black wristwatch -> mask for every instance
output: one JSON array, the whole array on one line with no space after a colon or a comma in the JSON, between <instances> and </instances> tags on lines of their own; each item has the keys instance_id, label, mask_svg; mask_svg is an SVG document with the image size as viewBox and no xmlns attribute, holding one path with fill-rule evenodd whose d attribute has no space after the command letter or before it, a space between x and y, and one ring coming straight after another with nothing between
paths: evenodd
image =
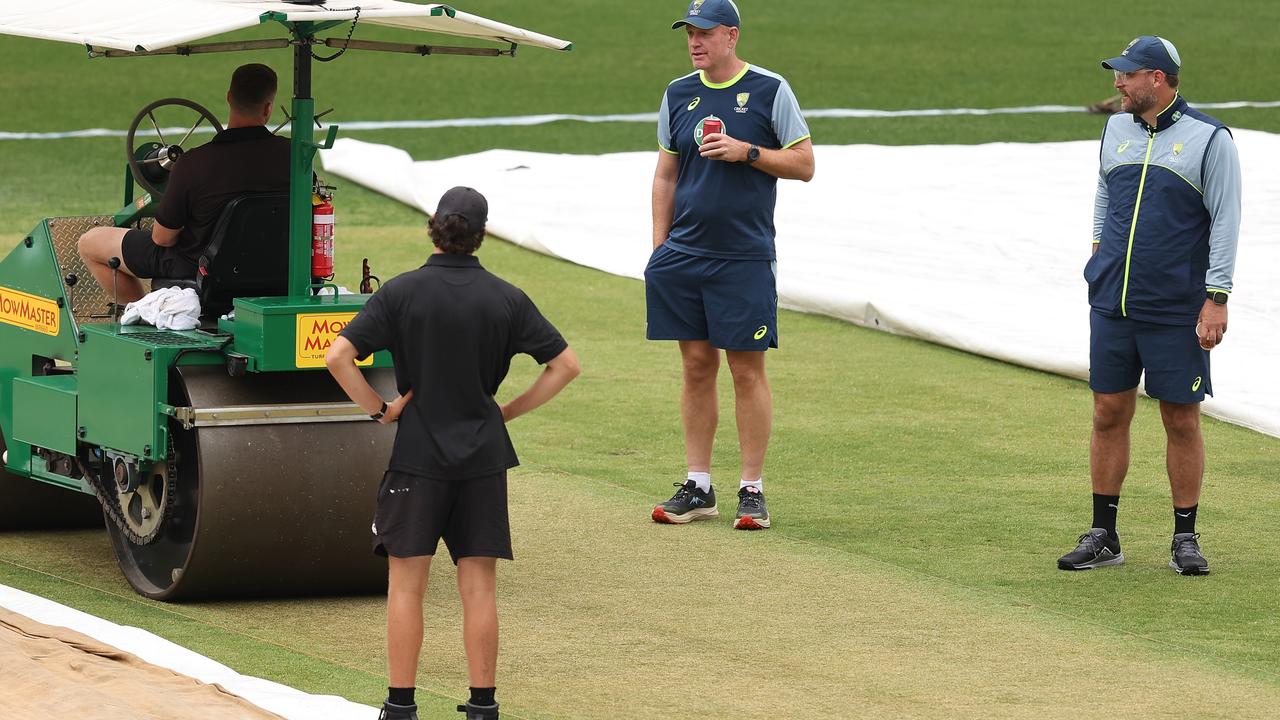
<instances>
[{"instance_id":1,"label":"black wristwatch","mask_svg":"<svg viewBox=\"0 0 1280 720\"><path fill-rule=\"evenodd\" d=\"M370 418L376 421L381 420L388 409L387 403L383 400L380 410L370 415Z\"/></svg>"},{"instance_id":2,"label":"black wristwatch","mask_svg":"<svg viewBox=\"0 0 1280 720\"><path fill-rule=\"evenodd\" d=\"M1226 305L1230 295L1228 292L1220 290L1207 290L1207 298L1218 305Z\"/></svg>"},{"instance_id":3,"label":"black wristwatch","mask_svg":"<svg viewBox=\"0 0 1280 720\"><path fill-rule=\"evenodd\" d=\"M748 165L752 164L758 160L760 156L760 151L759 146L752 144L747 152L746 161Z\"/></svg>"}]
</instances>

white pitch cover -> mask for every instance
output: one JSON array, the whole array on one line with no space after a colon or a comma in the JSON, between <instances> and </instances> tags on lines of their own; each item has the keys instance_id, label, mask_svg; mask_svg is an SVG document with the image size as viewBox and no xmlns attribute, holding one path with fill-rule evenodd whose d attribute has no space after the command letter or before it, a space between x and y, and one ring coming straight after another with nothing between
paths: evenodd
<instances>
[{"instance_id":1,"label":"white pitch cover","mask_svg":"<svg viewBox=\"0 0 1280 720\"><path fill-rule=\"evenodd\" d=\"M1083 268L1091 249L1093 200L1098 169L1098 142L1094 141L916 146L817 146L815 179L810 183L779 181L776 219L781 305L1076 378L1087 378L1089 314ZM456 184L476 187L490 200L490 231L511 242L610 273L639 279L651 250L650 192L658 150L604 155L562 155L496 150L431 162L415 162L403 150L344 138L322 156L326 169L430 213L443 191ZM1243 217L1228 334L1211 356L1214 397L1203 404L1206 414L1280 437L1280 244L1280 177L1272 166L1280 151L1280 135L1234 129L1243 171ZM780 329L783 352L806 352L788 344L785 323ZM639 316L631 336L644 343L644 319Z\"/></svg>"}]
</instances>

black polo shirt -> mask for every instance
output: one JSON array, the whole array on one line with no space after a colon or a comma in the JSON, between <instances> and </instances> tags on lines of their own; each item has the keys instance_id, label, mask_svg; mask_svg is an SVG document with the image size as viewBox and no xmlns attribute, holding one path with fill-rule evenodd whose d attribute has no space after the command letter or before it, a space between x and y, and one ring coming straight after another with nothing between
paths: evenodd
<instances>
[{"instance_id":1,"label":"black polo shirt","mask_svg":"<svg viewBox=\"0 0 1280 720\"><path fill-rule=\"evenodd\" d=\"M208 143L185 153L174 166L155 216L156 221L167 228L181 229L176 244L169 251L195 262L210 240L216 223L227 203L240 195L289 191L290 176L290 139L273 135L264 125L222 130Z\"/></svg>"},{"instance_id":2,"label":"black polo shirt","mask_svg":"<svg viewBox=\"0 0 1280 720\"><path fill-rule=\"evenodd\" d=\"M541 365L557 357L568 344L521 290L485 270L474 256L435 253L421 268L399 275L381 287L342 332L362 356L387 348L393 356L400 394L413 390L414 397L401 414L389 469L427 477L459 479L496 474L519 464L495 396L516 354L529 354Z\"/></svg>"}]
</instances>

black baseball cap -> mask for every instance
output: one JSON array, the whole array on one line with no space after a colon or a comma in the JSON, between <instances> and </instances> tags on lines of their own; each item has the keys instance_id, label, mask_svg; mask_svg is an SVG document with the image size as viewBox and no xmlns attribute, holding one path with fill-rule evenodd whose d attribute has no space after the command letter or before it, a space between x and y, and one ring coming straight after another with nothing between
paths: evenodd
<instances>
[{"instance_id":1,"label":"black baseball cap","mask_svg":"<svg viewBox=\"0 0 1280 720\"><path fill-rule=\"evenodd\" d=\"M469 230L476 232L482 231L487 221L487 201L484 196L474 189L469 187L458 186L450 189L442 196L437 206L435 217L443 220L453 216L458 216L467 221Z\"/></svg>"}]
</instances>

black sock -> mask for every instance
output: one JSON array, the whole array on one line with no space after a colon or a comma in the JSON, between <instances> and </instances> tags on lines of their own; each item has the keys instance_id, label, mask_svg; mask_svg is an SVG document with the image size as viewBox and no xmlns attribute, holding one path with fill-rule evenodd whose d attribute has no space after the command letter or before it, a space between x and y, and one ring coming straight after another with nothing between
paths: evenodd
<instances>
[{"instance_id":1,"label":"black sock","mask_svg":"<svg viewBox=\"0 0 1280 720\"><path fill-rule=\"evenodd\" d=\"M402 688L388 687L388 702L396 705L407 706L415 704L415 687Z\"/></svg>"},{"instance_id":2,"label":"black sock","mask_svg":"<svg viewBox=\"0 0 1280 720\"><path fill-rule=\"evenodd\" d=\"M1111 539L1117 539L1116 526L1116 521L1118 509L1119 497L1094 493L1092 496L1093 500L1093 516L1092 527L1105 529Z\"/></svg>"},{"instance_id":3,"label":"black sock","mask_svg":"<svg viewBox=\"0 0 1280 720\"><path fill-rule=\"evenodd\" d=\"M1188 533L1194 533L1198 504L1187 508L1174 508L1175 534Z\"/></svg>"},{"instance_id":4,"label":"black sock","mask_svg":"<svg viewBox=\"0 0 1280 720\"><path fill-rule=\"evenodd\" d=\"M495 698L496 692L496 688L492 687L484 688L470 687L471 696L469 701L471 705L482 706L490 706L496 704Z\"/></svg>"}]
</instances>

